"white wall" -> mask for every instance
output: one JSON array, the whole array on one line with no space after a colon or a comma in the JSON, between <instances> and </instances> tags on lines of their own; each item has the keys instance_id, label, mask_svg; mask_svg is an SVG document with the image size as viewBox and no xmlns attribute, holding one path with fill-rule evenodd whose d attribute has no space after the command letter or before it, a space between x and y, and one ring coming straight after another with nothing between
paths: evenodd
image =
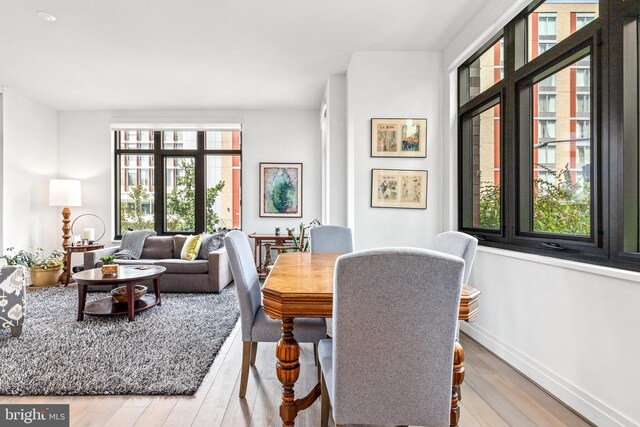
<instances>
[{"instance_id":1,"label":"white wall","mask_svg":"<svg viewBox=\"0 0 640 427\"><path fill-rule=\"evenodd\" d=\"M113 118L164 118L168 120L184 118L197 118L217 120L228 118L241 118L243 125L242 193L242 227L245 232L272 232L276 226L283 228L296 226L301 222L308 222L321 216L321 143L318 110L170 110L155 111L62 111L58 113L60 166L61 175L81 179L83 187L83 206L73 212L94 213L102 217L110 226L113 222L113 190L112 177L113 161L110 128ZM259 218L259 166L259 162L303 162L303 218ZM107 237L113 237L111 229Z\"/></svg>"},{"instance_id":2,"label":"white wall","mask_svg":"<svg viewBox=\"0 0 640 427\"><path fill-rule=\"evenodd\" d=\"M22 95L14 89L5 87L3 91L3 161L2 165L3 203L2 220L3 250L9 247L24 249L39 246L49 250L60 247L62 240L62 225L61 208L50 207L48 203L49 178L55 178L57 171L57 122L56 111L45 106Z\"/></svg>"},{"instance_id":3,"label":"white wall","mask_svg":"<svg viewBox=\"0 0 640 427\"><path fill-rule=\"evenodd\" d=\"M474 323L460 326L463 330L597 425L608 426L623 426L640 425L640 408L637 404L637 385L640 381L640 371L634 368L632 362L640 351L640 342L636 337L640 324L637 312L640 299L640 274L508 251L480 248L472 272L470 284L482 291L479 315ZM448 166L446 206L448 210L445 222L451 230L457 228L456 103L456 68L530 1L492 0L457 37L444 52L445 122L445 146L448 151L443 163Z\"/></svg>"},{"instance_id":4,"label":"white wall","mask_svg":"<svg viewBox=\"0 0 640 427\"><path fill-rule=\"evenodd\" d=\"M442 228L443 173L442 162L442 55L435 52L357 52L352 57L347 74L347 151L348 223L354 234L354 245L356 249L390 246L428 247L432 239ZM379 208L371 208L371 168L428 170L427 210ZM427 118L427 158L374 158L370 157L371 131L371 118Z\"/></svg>"},{"instance_id":5,"label":"white wall","mask_svg":"<svg viewBox=\"0 0 640 427\"><path fill-rule=\"evenodd\" d=\"M326 116L323 122L324 126L323 133L323 200L323 224L345 226L347 225L347 142L346 75L331 75L328 79L325 94L326 108Z\"/></svg>"}]
</instances>

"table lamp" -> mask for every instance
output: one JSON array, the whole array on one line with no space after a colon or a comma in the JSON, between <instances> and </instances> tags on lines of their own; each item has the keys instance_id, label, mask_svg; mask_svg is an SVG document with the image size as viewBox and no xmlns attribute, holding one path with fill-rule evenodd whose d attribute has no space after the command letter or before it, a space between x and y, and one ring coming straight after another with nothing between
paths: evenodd
<instances>
[{"instance_id":1,"label":"table lamp","mask_svg":"<svg viewBox=\"0 0 640 427\"><path fill-rule=\"evenodd\" d=\"M70 235L71 226L69 225L71 212L69 207L81 206L81 184L79 180L57 179L51 179L49 189L49 206L59 206L63 207L62 214L63 219L62 221L63 241L62 246L65 251L70 244L71 233Z\"/></svg>"}]
</instances>

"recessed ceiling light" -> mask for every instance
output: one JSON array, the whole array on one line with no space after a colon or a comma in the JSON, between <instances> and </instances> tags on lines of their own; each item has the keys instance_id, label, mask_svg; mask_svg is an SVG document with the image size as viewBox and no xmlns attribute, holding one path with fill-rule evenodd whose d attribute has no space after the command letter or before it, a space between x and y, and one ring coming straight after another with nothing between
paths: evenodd
<instances>
[{"instance_id":1,"label":"recessed ceiling light","mask_svg":"<svg viewBox=\"0 0 640 427\"><path fill-rule=\"evenodd\" d=\"M39 17L44 20L48 22L55 22L57 18L52 14L50 12L44 11L37 11L36 14Z\"/></svg>"}]
</instances>

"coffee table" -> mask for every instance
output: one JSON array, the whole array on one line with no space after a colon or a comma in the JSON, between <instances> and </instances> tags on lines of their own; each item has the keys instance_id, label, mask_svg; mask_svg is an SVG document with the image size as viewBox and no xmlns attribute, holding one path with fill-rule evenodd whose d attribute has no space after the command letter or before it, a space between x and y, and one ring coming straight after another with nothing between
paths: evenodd
<instances>
[{"instance_id":1,"label":"coffee table","mask_svg":"<svg viewBox=\"0 0 640 427\"><path fill-rule=\"evenodd\" d=\"M160 289L158 279L167 269L161 266L119 265L117 277L103 277L100 268L87 270L73 274L73 280L78 284L78 311L77 320L81 322L84 318L84 314L96 316L109 316L128 315L128 320L133 322L135 313L147 310L157 305L161 305ZM87 285L97 285L115 287L119 285L127 285L128 303L117 303L110 297L97 300L86 305ZM146 294L139 300L134 302L135 285L140 282L153 280L154 290L154 296Z\"/></svg>"}]
</instances>

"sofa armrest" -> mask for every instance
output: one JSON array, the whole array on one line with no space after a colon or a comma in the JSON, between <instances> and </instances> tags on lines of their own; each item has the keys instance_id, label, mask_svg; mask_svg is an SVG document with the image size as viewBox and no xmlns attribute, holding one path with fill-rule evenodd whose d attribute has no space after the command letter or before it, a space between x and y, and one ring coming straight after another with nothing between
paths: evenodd
<instances>
[{"instance_id":1,"label":"sofa armrest","mask_svg":"<svg viewBox=\"0 0 640 427\"><path fill-rule=\"evenodd\" d=\"M232 275L228 256L225 246L209 253L208 258L209 268L208 266L209 281L211 286L215 292L219 292L227 286L232 280Z\"/></svg>"},{"instance_id":2,"label":"sofa armrest","mask_svg":"<svg viewBox=\"0 0 640 427\"><path fill-rule=\"evenodd\" d=\"M84 252L84 269L86 270L96 268L98 263L100 262L100 258L107 256L112 256L121 248L117 247L111 247L107 248L90 251Z\"/></svg>"}]
</instances>

